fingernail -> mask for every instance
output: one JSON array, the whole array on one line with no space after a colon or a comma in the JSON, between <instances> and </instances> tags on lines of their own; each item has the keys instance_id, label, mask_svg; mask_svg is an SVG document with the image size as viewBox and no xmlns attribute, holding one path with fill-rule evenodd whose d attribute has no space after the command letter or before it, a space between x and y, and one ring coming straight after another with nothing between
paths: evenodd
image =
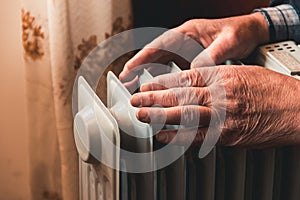
<instances>
[{"instance_id":1,"label":"fingernail","mask_svg":"<svg viewBox=\"0 0 300 200\"><path fill-rule=\"evenodd\" d=\"M122 80L124 77L124 71L123 71L118 75L120 76L118 76L121 81L122 81Z\"/></svg>"},{"instance_id":2,"label":"fingernail","mask_svg":"<svg viewBox=\"0 0 300 200\"><path fill-rule=\"evenodd\" d=\"M140 91L142 92L147 91L147 87L148 89L147 85L143 84L140 86Z\"/></svg>"},{"instance_id":3,"label":"fingernail","mask_svg":"<svg viewBox=\"0 0 300 200\"><path fill-rule=\"evenodd\" d=\"M131 98L130 102L132 106L138 107L141 106L141 101L137 94L134 94Z\"/></svg>"},{"instance_id":4,"label":"fingernail","mask_svg":"<svg viewBox=\"0 0 300 200\"><path fill-rule=\"evenodd\" d=\"M140 88L141 93L142 92L151 91L153 90L152 84L146 83L144 84L142 84Z\"/></svg>"},{"instance_id":5,"label":"fingernail","mask_svg":"<svg viewBox=\"0 0 300 200\"><path fill-rule=\"evenodd\" d=\"M160 133L156 135L157 140L164 143L168 141L168 135L165 133Z\"/></svg>"},{"instance_id":6,"label":"fingernail","mask_svg":"<svg viewBox=\"0 0 300 200\"><path fill-rule=\"evenodd\" d=\"M146 111L142 109L141 109L139 110L138 110L137 114L137 118L141 121L146 123L150 123L150 119L147 111Z\"/></svg>"}]
</instances>

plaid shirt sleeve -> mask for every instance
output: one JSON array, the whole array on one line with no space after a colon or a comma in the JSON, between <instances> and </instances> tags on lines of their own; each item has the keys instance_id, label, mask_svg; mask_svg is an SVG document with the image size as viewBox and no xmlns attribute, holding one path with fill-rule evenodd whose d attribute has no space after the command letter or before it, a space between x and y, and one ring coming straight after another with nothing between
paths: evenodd
<instances>
[{"instance_id":1,"label":"plaid shirt sleeve","mask_svg":"<svg viewBox=\"0 0 300 200\"><path fill-rule=\"evenodd\" d=\"M300 22L299 15L296 10L292 5L288 4L284 4L273 7L263 8L254 10L254 12L261 12L265 17L268 23L270 36L270 42L273 42L287 40L293 40L297 42L298 43L300 43Z\"/></svg>"}]
</instances>

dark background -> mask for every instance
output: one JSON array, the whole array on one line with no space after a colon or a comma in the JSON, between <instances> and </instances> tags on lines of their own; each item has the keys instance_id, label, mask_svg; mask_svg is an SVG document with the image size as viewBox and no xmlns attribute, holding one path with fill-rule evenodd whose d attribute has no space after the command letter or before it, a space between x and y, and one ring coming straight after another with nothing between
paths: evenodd
<instances>
[{"instance_id":1,"label":"dark background","mask_svg":"<svg viewBox=\"0 0 300 200\"><path fill-rule=\"evenodd\" d=\"M268 6L270 0L132 0L133 4L134 22L134 27L143 27L147 26L160 27L170 28L181 24L185 21L189 19L196 18L217 18L236 15L246 14L252 12L253 8L258 8Z\"/></svg>"}]
</instances>

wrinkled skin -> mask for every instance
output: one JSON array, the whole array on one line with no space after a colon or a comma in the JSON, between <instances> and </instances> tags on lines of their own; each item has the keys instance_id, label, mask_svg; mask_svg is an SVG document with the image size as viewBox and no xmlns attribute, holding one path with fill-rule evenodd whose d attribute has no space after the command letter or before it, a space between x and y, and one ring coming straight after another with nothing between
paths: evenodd
<instances>
[{"instance_id":1,"label":"wrinkled skin","mask_svg":"<svg viewBox=\"0 0 300 200\"><path fill-rule=\"evenodd\" d=\"M196 121L199 127L194 139L193 145L201 145L208 129L208 127L217 130L221 130L221 134L218 141L219 145L261 148L281 145L300 144L300 81L290 77L256 66L218 66L216 67L209 67L187 70L182 72L163 75L156 77L152 82L142 85L141 92L134 95L131 100L131 104L139 108L136 115L140 121L148 123L160 123L164 121L168 124L178 124L185 125L186 129L186 134L175 138L177 130L162 130L155 136L160 142L167 143L185 144L187 138L193 136L189 131L189 126L196 125L188 123ZM224 123L219 123L219 115L222 110L226 113ZM214 123L209 124L211 119L214 119ZM160 107L151 107L155 105L160 105ZM220 90L223 88L224 93Z\"/></svg>"}]
</instances>

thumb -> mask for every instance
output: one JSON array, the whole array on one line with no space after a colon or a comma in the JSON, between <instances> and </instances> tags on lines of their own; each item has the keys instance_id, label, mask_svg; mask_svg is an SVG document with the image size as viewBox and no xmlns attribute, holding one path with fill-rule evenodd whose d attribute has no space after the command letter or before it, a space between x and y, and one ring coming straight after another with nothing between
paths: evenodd
<instances>
[{"instance_id":1,"label":"thumb","mask_svg":"<svg viewBox=\"0 0 300 200\"><path fill-rule=\"evenodd\" d=\"M227 59L226 53L227 49L226 50L226 45L224 45L224 39L220 39L220 37L219 37L204 50L194 58L191 64L191 68L195 68L207 66L214 66L223 62Z\"/></svg>"}]
</instances>

